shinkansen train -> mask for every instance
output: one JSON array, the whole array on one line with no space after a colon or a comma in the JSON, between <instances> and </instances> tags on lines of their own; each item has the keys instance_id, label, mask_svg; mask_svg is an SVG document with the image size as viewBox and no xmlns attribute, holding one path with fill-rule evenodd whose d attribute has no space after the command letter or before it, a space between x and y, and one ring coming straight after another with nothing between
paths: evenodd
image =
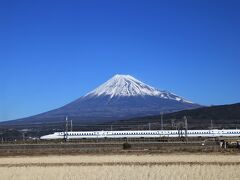
<instances>
[{"instance_id":1,"label":"shinkansen train","mask_svg":"<svg viewBox=\"0 0 240 180\"><path fill-rule=\"evenodd\" d=\"M44 140L63 139L87 139L106 138L149 138L170 137L180 137L178 136L189 137L240 137L240 130L236 129L226 129L220 130L216 129L214 130L162 130L153 130L131 131L76 131L62 132L58 132L40 137L40 139Z\"/></svg>"}]
</instances>

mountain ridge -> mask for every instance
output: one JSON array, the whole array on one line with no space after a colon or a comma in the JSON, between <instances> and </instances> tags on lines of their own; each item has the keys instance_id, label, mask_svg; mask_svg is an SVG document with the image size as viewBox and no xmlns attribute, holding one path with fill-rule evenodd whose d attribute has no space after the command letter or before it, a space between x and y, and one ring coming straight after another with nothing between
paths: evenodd
<instances>
[{"instance_id":1,"label":"mountain ridge","mask_svg":"<svg viewBox=\"0 0 240 180\"><path fill-rule=\"evenodd\" d=\"M232 104L218 105L211 106L207 106L195 109L185 110L180 111L166 114L163 115L163 121L167 129L171 129L171 126L172 122L176 123L180 123L180 122L184 123L183 117L186 116L188 120L188 125L190 129L206 129L210 128L211 122L213 123L213 128L223 129L224 128L240 128L240 103L236 103ZM136 121L137 121L139 125L144 124L152 123L152 126L155 126L156 129L160 129L160 122L161 116L159 115L155 115L153 116L149 116L124 120L114 121L115 122L110 122L110 124L115 125L115 124L124 126L126 124L136 123Z\"/></svg>"}]
</instances>

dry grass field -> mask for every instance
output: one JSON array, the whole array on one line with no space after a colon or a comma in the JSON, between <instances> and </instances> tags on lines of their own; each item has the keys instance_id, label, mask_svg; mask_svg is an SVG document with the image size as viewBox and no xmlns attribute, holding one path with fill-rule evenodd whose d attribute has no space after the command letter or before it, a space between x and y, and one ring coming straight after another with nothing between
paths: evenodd
<instances>
[{"instance_id":1,"label":"dry grass field","mask_svg":"<svg viewBox=\"0 0 240 180\"><path fill-rule=\"evenodd\" d=\"M165 180L192 179L199 180L197 179L212 180L216 179L218 180L225 179L238 180L240 177L240 155L198 155L160 154L158 155L89 155L67 156L50 156L28 157L8 157L0 158L0 179L9 180L7 179L20 180L31 180L36 179L40 180L45 179L54 180L65 179L63 180L72 179L88 179L92 180L111 179L145 179L153 180L158 179Z\"/></svg>"}]
</instances>

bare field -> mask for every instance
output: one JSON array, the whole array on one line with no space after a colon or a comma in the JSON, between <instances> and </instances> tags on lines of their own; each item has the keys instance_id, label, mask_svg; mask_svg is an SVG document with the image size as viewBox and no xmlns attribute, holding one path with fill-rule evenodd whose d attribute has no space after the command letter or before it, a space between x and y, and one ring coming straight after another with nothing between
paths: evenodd
<instances>
[{"instance_id":1,"label":"bare field","mask_svg":"<svg viewBox=\"0 0 240 180\"><path fill-rule=\"evenodd\" d=\"M15 180L50 179L88 179L92 180L111 179L151 179L149 180L158 179L162 179L167 180L172 179L176 180L181 179L202 179L206 180L223 179L239 179L240 175L240 155L194 155L186 155L162 154L160 155L89 155L67 156L50 156L28 157L12 157L0 158L0 172L1 176L0 179L8 180L9 179Z\"/></svg>"}]
</instances>

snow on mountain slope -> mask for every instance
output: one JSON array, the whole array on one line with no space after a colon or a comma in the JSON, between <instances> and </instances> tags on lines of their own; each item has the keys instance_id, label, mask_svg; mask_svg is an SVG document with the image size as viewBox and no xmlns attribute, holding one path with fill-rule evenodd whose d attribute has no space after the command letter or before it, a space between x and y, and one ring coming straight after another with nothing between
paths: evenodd
<instances>
[{"instance_id":1,"label":"snow on mountain slope","mask_svg":"<svg viewBox=\"0 0 240 180\"><path fill-rule=\"evenodd\" d=\"M144 83L129 75L121 75L117 74L109 80L94 90L84 96L85 97L91 97L106 96L110 96L110 98L122 96L154 96L166 99L176 100L177 101L182 102L193 103L185 99L167 91L161 91Z\"/></svg>"}]
</instances>

